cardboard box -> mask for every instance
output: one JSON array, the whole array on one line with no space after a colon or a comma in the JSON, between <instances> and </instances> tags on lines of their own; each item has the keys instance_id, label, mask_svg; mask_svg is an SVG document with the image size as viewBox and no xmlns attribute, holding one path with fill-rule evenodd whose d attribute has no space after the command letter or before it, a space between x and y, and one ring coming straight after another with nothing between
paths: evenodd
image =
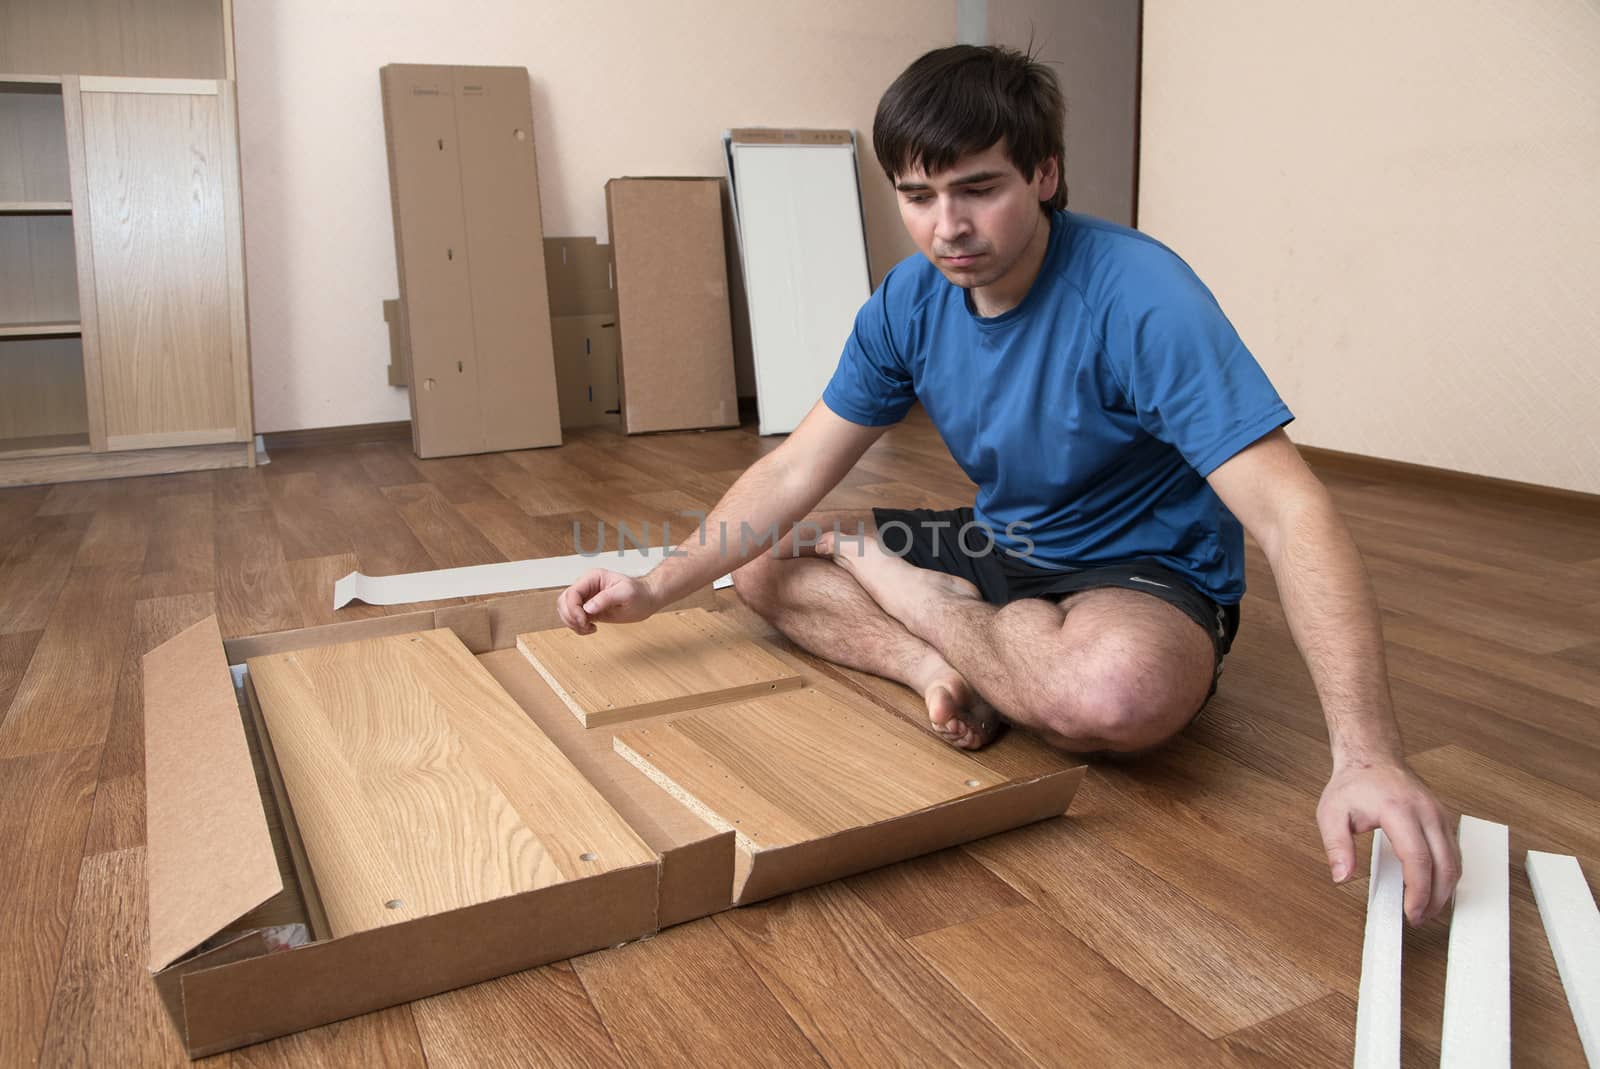
<instances>
[{"instance_id":1,"label":"cardboard box","mask_svg":"<svg viewBox=\"0 0 1600 1069\"><path fill-rule=\"evenodd\" d=\"M737 850L734 832L714 830L613 751L610 731L585 729L514 646L519 633L558 625L555 589L492 601L222 641L214 616L195 625L144 657L150 958L154 983L191 1058L216 1053L646 936L664 927L1064 813L1083 774L1082 766L1064 767L916 813L752 856ZM276 919L293 914L294 874L304 871L292 809L285 804L268 739L234 689L229 666L259 655L437 628L451 628L538 726L657 854L657 863L632 866L353 934L274 952L253 929L267 907ZM716 608L709 588L680 604Z\"/></svg>"},{"instance_id":2,"label":"cardboard box","mask_svg":"<svg viewBox=\"0 0 1600 1069\"><path fill-rule=\"evenodd\" d=\"M408 357L414 450L424 458L561 444L528 73L521 67L462 67L391 64L380 69L400 286L401 334Z\"/></svg>"},{"instance_id":3,"label":"cardboard box","mask_svg":"<svg viewBox=\"0 0 1600 1069\"><path fill-rule=\"evenodd\" d=\"M621 345L620 362L623 426L628 433L735 426L738 420L721 178L618 178L607 182L607 212L612 241Z\"/></svg>"},{"instance_id":4,"label":"cardboard box","mask_svg":"<svg viewBox=\"0 0 1600 1069\"><path fill-rule=\"evenodd\" d=\"M620 425L619 336L615 290L612 283L611 249L592 238L553 238L544 240L552 319L552 333L562 428L599 425Z\"/></svg>"}]
</instances>

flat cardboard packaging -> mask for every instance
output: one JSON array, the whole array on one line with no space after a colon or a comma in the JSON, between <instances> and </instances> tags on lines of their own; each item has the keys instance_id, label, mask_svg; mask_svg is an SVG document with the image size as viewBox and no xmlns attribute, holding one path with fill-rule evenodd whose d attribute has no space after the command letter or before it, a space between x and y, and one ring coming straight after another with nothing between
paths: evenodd
<instances>
[{"instance_id":1,"label":"flat cardboard packaging","mask_svg":"<svg viewBox=\"0 0 1600 1069\"><path fill-rule=\"evenodd\" d=\"M485 602L222 641L215 617L197 623L144 657L150 959L153 981L191 1058L219 1052L650 935L661 928L1064 813L1084 771L1063 761L1048 771L944 805L755 856L737 850L734 833L714 830L613 751L610 731L585 729L515 648L518 633L559 625L554 589ZM241 705L228 666L258 655L437 628L450 628L658 856L655 864L637 865L287 950L269 951L260 932L238 932L292 891L297 831L276 779L270 741ZM681 605L717 608L709 588Z\"/></svg>"},{"instance_id":2,"label":"flat cardboard packaging","mask_svg":"<svg viewBox=\"0 0 1600 1069\"><path fill-rule=\"evenodd\" d=\"M408 356L414 450L423 458L556 445L561 442L545 272L529 80L526 68L389 64L380 70L400 287L402 347Z\"/></svg>"},{"instance_id":3,"label":"flat cardboard packaging","mask_svg":"<svg viewBox=\"0 0 1600 1069\"><path fill-rule=\"evenodd\" d=\"M616 178L606 184L608 222L612 241L621 343L620 363L623 425L626 433L736 426L738 418L721 178Z\"/></svg>"},{"instance_id":4,"label":"flat cardboard packaging","mask_svg":"<svg viewBox=\"0 0 1600 1069\"><path fill-rule=\"evenodd\" d=\"M594 238L548 238L544 241L552 319L552 331L562 428L620 424L619 334L609 246L598 244Z\"/></svg>"}]
</instances>

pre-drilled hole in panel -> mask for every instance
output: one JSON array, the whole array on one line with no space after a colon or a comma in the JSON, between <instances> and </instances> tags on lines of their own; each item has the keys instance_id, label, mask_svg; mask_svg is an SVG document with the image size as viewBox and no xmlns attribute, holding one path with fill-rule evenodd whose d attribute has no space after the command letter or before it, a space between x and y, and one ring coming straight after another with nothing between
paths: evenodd
<instances>
[{"instance_id":1,"label":"pre-drilled hole in panel","mask_svg":"<svg viewBox=\"0 0 1600 1069\"><path fill-rule=\"evenodd\" d=\"M965 781L965 785L969 787L978 787L981 782L977 779L969 779Z\"/></svg>"},{"instance_id":2,"label":"pre-drilled hole in panel","mask_svg":"<svg viewBox=\"0 0 1600 1069\"><path fill-rule=\"evenodd\" d=\"M397 910L403 908L404 904L403 900L397 899L392 899L385 902L385 907L392 910Z\"/></svg>"},{"instance_id":3,"label":"pre-drilled hole in panel","mask_svg":"<svg viewBox=\"0 0 1600 1069\"><path fill-rule=\"evenodd\" d=\"M597 855L593 852L585 852L579 855L581 861L590 862L597 860Z\"/></svg>"}]
</instances>

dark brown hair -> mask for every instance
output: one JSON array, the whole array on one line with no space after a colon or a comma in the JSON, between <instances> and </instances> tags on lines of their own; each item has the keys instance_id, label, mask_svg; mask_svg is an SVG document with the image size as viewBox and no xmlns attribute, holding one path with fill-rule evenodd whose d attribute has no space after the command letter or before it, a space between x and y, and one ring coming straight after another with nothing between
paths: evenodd
<instances>
[{"instance_id":1,"label":"dark brown hair","mask_svg":"<svg viewBox=\"0 0 1600 1069\"><path fill-rule=\"evenodd\" d=\"M1040 204L1045 211L1066 207L1067 195L1064 172L1065 103L1055 72L1025 53L1001 46L956 45L928 52L911 64L894 82L880 99L873 126L873 148L891 182L916 167L932 174L947 169L963 157L1002 142L1009 161L1030 181L1042 163L1054 156L1062 172L1053 198Z\"/></svg>"}]
</instances>

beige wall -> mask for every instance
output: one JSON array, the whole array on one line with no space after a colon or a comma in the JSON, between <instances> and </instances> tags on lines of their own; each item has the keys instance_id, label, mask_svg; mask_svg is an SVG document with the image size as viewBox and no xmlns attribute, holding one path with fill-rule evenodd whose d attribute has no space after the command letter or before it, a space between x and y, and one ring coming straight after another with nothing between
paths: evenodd
<instances>
[{"instance_id":1,"label":"beige wall","mask_svg":"<svg viewBox=\"0 0 1600 1069\"><path fill-rule=\"evenodd\" d=\"M868 243L875 279L913 249L901 228L890 188L869 153L871 117L883 89L917 54L955 41L955 0L910 0L865 4L820 0L801 4L699 0L666 3L620 0L532 4L511 0L454 5L408 1L329 4L310 0L235 4L236 43L257 428L267 432L404 419L410 415L404 391L386 386L387 336L379 302L398 294L378 73L386 62L521 65L531 72L545 234L606 236L603 182L619 175L721 174L720 133L733 125L851 127L861 132Z\"/></svg>"},{"instance_id":2,"label":"beige wall","mask_svg":"<svg viewBox=\"0 0 1600 1069\"><path fill-rule=\"evenodd\" d=\"M1070 209L1129 225L1133 223L1138 99L1139 5L1128 0L989 0L987 14L988 41L1031 51L1057 72L1068 105L1066 174Z\"/></svg>"},{"instance_id":3,"label":"beige wall","mask_svg":"<svg viewBox=\"0 0 1600 1069\"><path fill-rule=\"evenodd\" d=\"M1299 417L1291 432L1301 443L1594 493L1600 492L1600 7L1591 0L1305 4L1244 0L1215 4L1150 0L1145 15L1139 224L1182 254L1206 280Z\"/></svg>"}]
</instances>

